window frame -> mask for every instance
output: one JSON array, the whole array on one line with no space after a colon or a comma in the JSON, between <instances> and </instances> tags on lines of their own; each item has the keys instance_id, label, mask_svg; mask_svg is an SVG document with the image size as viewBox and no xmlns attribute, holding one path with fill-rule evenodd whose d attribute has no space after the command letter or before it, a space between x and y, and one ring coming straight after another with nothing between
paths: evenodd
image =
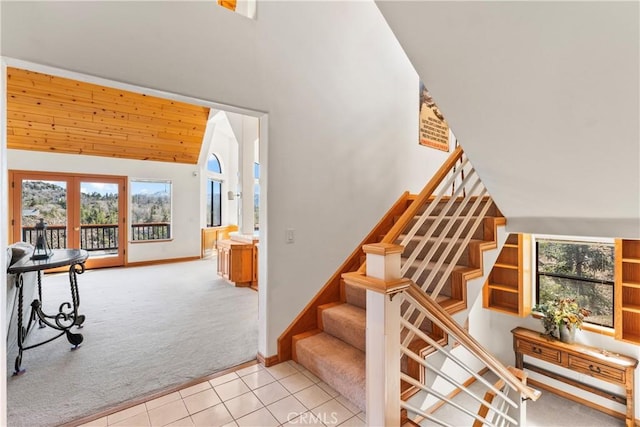
<instances>
[{"instance_id":1,"label":"window frame","mask_svg":"<svg viewBox=\"0 0 640 427\"><path fill-rule=\"evenodd\" d=\"M219 179L215 178L207 177L206 189L206 193L207 203L205 203L206 215L206 227L217 227L222 226L222 191L223 181ZM220 187L220 191L218 195L219 199L218 202L219 222L218 224L214 224L215 212L214 206L216 206L214 202L215 200L215 196L214 187L217 183ZM211 203L211 209L209 209L209 202ZM209 195L211 196L210 201L209 199Z\"/></svg>"},{"instance_id":2,"label":"window frame","mask_svg":"<svg viewBox=\"0 0 640 427\"><path fill-rule=\"evenodd\" d=\"M129 213L129 242L135 244L144 243L165 242L173 240L173 220L174 216L173 209L174 202L173 201L173 183L171 179L132 178L129 178L129 200L130 204ZM135 183L154 183L169 184L169 213L170 217L168 223L168 231L166 237L153 239L136 239L133 230L133 212L134 204L133 197L137 194L134 194L133 187Z\"/></svg>"},{"instance_id":3,"label":"window frame","mask_svg":"<svg viewBox=\"0 0 640 427\"><path fill-rule=\"evenodd\" d=\"M212 152L207 156L207 161L204 166L205 173L204 194L203 196L205 200L204 205L204 227L219 227L224 224L225 208L223 205L225 190L225 182L224 170L220 156ZM215 182L219 183L220 187L219 212L220 224L215 225L213 220L214 216L214 195L213 186ZM213 158L216 160L217 166L217 170L210 169L209 164ZM209 190L211 190L211 200L209 200ZM209 211L209 202L211 202L211 211Z\"/></svg>"},{"instance_id":4,"label":"window frame","mask_svg":"<svg viewBox=\"0 0 640 427\"><path fill-rule=\"evenodd\" d=\"M616 309L616 292L615 267L616 256L614 239L609 239L592 237L572 236L540 235L534 235L534 242L533 260L535 267L533 273L535 285L534 292L534 300L536 304L540 304L540 275L545 276L582 282L593 284L601 284L611 286L612 295L611 306L611 310L612 314L611 319L612 326L603 325L590 322L585 319L583 325L583 329L613 336L615 331L616 321L615 315ZM567 275L552 273L541 273L539 270L539 241L551 241L582 244L602 244L611 245L613 250L613 257L612 262L614 271L612 280L603 280Z\"/></svg>"}]
</instances>

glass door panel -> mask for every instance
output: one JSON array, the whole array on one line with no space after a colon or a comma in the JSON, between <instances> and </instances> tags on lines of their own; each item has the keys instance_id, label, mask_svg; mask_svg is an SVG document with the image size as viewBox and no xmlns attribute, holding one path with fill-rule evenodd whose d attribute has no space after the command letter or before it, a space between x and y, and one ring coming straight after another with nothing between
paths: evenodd
<instances>
[{"instance_id":1,"label":"glass door panel","mask_svg":"<svg viewBox=\"0 0 640 427\"><path fill-rule=\"evenodd\" d=\"M117 183L110 182L80 181L80 188L80 248L87 250L92 258L118 256L119 252L119 187Z\"/></svg>"},{"instance_id":2,"label":"glass door panel","mask_svg":"<svg viewBox=\"0 0 640 427\"><path fill-rule=\"evenodd\" d=\"M19 228L20 232L19 240L25 241L35 245L35 225L41 217L47 225L46 234L47 242L52 249L60 249L68 247L68 234L67 230L68 218L67 208L68 204L68 188L67 181L58 180L24 179L21 183L20 218Z\"/></svg>"},{"instance_id":3,"label":"glass door panel","mask_svg":"<svg viewBox=\"0 0 640 427\"><path fill-rule=\"evenodd\" d=\"M47 225L46 233L47 243L52 249L81 248L89 251L89 258L85 264L87 268L118 266L124 265L125 241L124 212L126 212L126 177L78 175L29 171L10 171L10 201L12 236L12 242L25 241L35 245L35 224L41 217Z\"/></svg>"}]
</instances>

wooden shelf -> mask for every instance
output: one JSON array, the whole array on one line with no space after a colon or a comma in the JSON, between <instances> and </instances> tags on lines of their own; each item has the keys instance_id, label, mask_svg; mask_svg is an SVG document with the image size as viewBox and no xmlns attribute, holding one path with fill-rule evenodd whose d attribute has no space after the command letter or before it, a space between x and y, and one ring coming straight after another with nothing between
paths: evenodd
<instances>
[{"instance_id":1,"label":"wooden shelf","mask_svg":"<svg viewBox=\"0 0 640 427\"><path fill-rule=\"evenodd\" d=\"M517 265L512 265L499 263L495 263L497 264L494 264L494 268L498 268L513 269L518 270L519 266Z\"/></svg>"},{"instance_id":2,"label":"wooden shelf","mask_svg":"<svg viewBox=\"0 0 640 427\"><path fill-rule=\"evenodd\" d=\"M530 235L522 234L510 234L507 239L485 284L483 291L483 307L500 312L524 317L530 313L531 305L531 282L530 278L531 272L531 250Z\"/></svg>"},{"instance_id":3,"label":"wooden shelf","mask_svg":"<svg viewBox=\"0 0 640 427\"><path fill-rule=\"evenodd\" d=\"M512 287L508 285L496 284L491 284L491 283L487 285L490 289L495 290L504 291L502 292L518 293L518 289Z\"/></svg>"},{"instance_id":4,"label":"wooden shelf","mask_svg":"<svg viewBox=\"0 0 640 427\"><path fill-rule=\"evenodd\" d=\"M635 313L640 314L640 305L636 305L628 304L627 305L623 305L622 309L623 311Z\"/></svg>"},{"instance_id":5,"label":"wooden shelf","mask_svg":"<svg viewBox=\"0 0 640 427\"><path fill-rule=\"evenodd\" d=\"M617 239L615 243L615 284L614 288L615 294L615 339L631 342L636 344L640 344L640 240Z\"/></svg>"}]
</instances>

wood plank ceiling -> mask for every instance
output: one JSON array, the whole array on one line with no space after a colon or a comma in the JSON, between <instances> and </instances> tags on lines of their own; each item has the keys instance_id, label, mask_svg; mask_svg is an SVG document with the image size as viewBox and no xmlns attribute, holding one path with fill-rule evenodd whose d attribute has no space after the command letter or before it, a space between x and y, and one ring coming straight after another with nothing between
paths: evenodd
<instances>
[{"instance_id":1,"label":"wood plank ceiling","mask_svg":"<svg viewBox=\"0 0 640 427\"><path fill-rule=\"evenodd\" d=\"M28 150L89 155L119 158L197 164L209 112L209 108L74 80L15 68L7 68L7 144L10 149Z\"/></svg>"}]
</instances>

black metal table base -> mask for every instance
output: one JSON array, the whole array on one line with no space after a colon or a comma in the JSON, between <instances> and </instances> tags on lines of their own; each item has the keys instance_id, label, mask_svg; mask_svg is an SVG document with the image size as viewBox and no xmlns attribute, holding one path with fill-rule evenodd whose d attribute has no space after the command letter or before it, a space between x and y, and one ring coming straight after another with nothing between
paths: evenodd
<instances>
[{"instance_id":1,"label":"black metal table base","mask_svg":"<svg viewBox=\"0 0 640 427\"><path fill-rule=\"evenodd\" d=\"M42 283L41 271L37 270L38 290L38 299L34 299L31 305L31 312L26 326L24 326L23 299L23 273L18 273L16 284L18 289L18 341L18 354L15 361L13 376L23 374L25 370L21 369L23 354L26 350L38 347L54 340L64 335L72 346L71 350L77 349L83 341L83 334L72 332L72 327L82 328L86 316L78 313L80 301L77 278L78 274L85 272L84 259L80 261L71 263L69 269L69 277L71 296L71 302L61 302L57 313L49 314L44 312L42 306ZM29 333L36 323L42 328L51 328L61 332L46 340L30 345L25 345L26 340Z\"/></svg>"}]
</instances>

